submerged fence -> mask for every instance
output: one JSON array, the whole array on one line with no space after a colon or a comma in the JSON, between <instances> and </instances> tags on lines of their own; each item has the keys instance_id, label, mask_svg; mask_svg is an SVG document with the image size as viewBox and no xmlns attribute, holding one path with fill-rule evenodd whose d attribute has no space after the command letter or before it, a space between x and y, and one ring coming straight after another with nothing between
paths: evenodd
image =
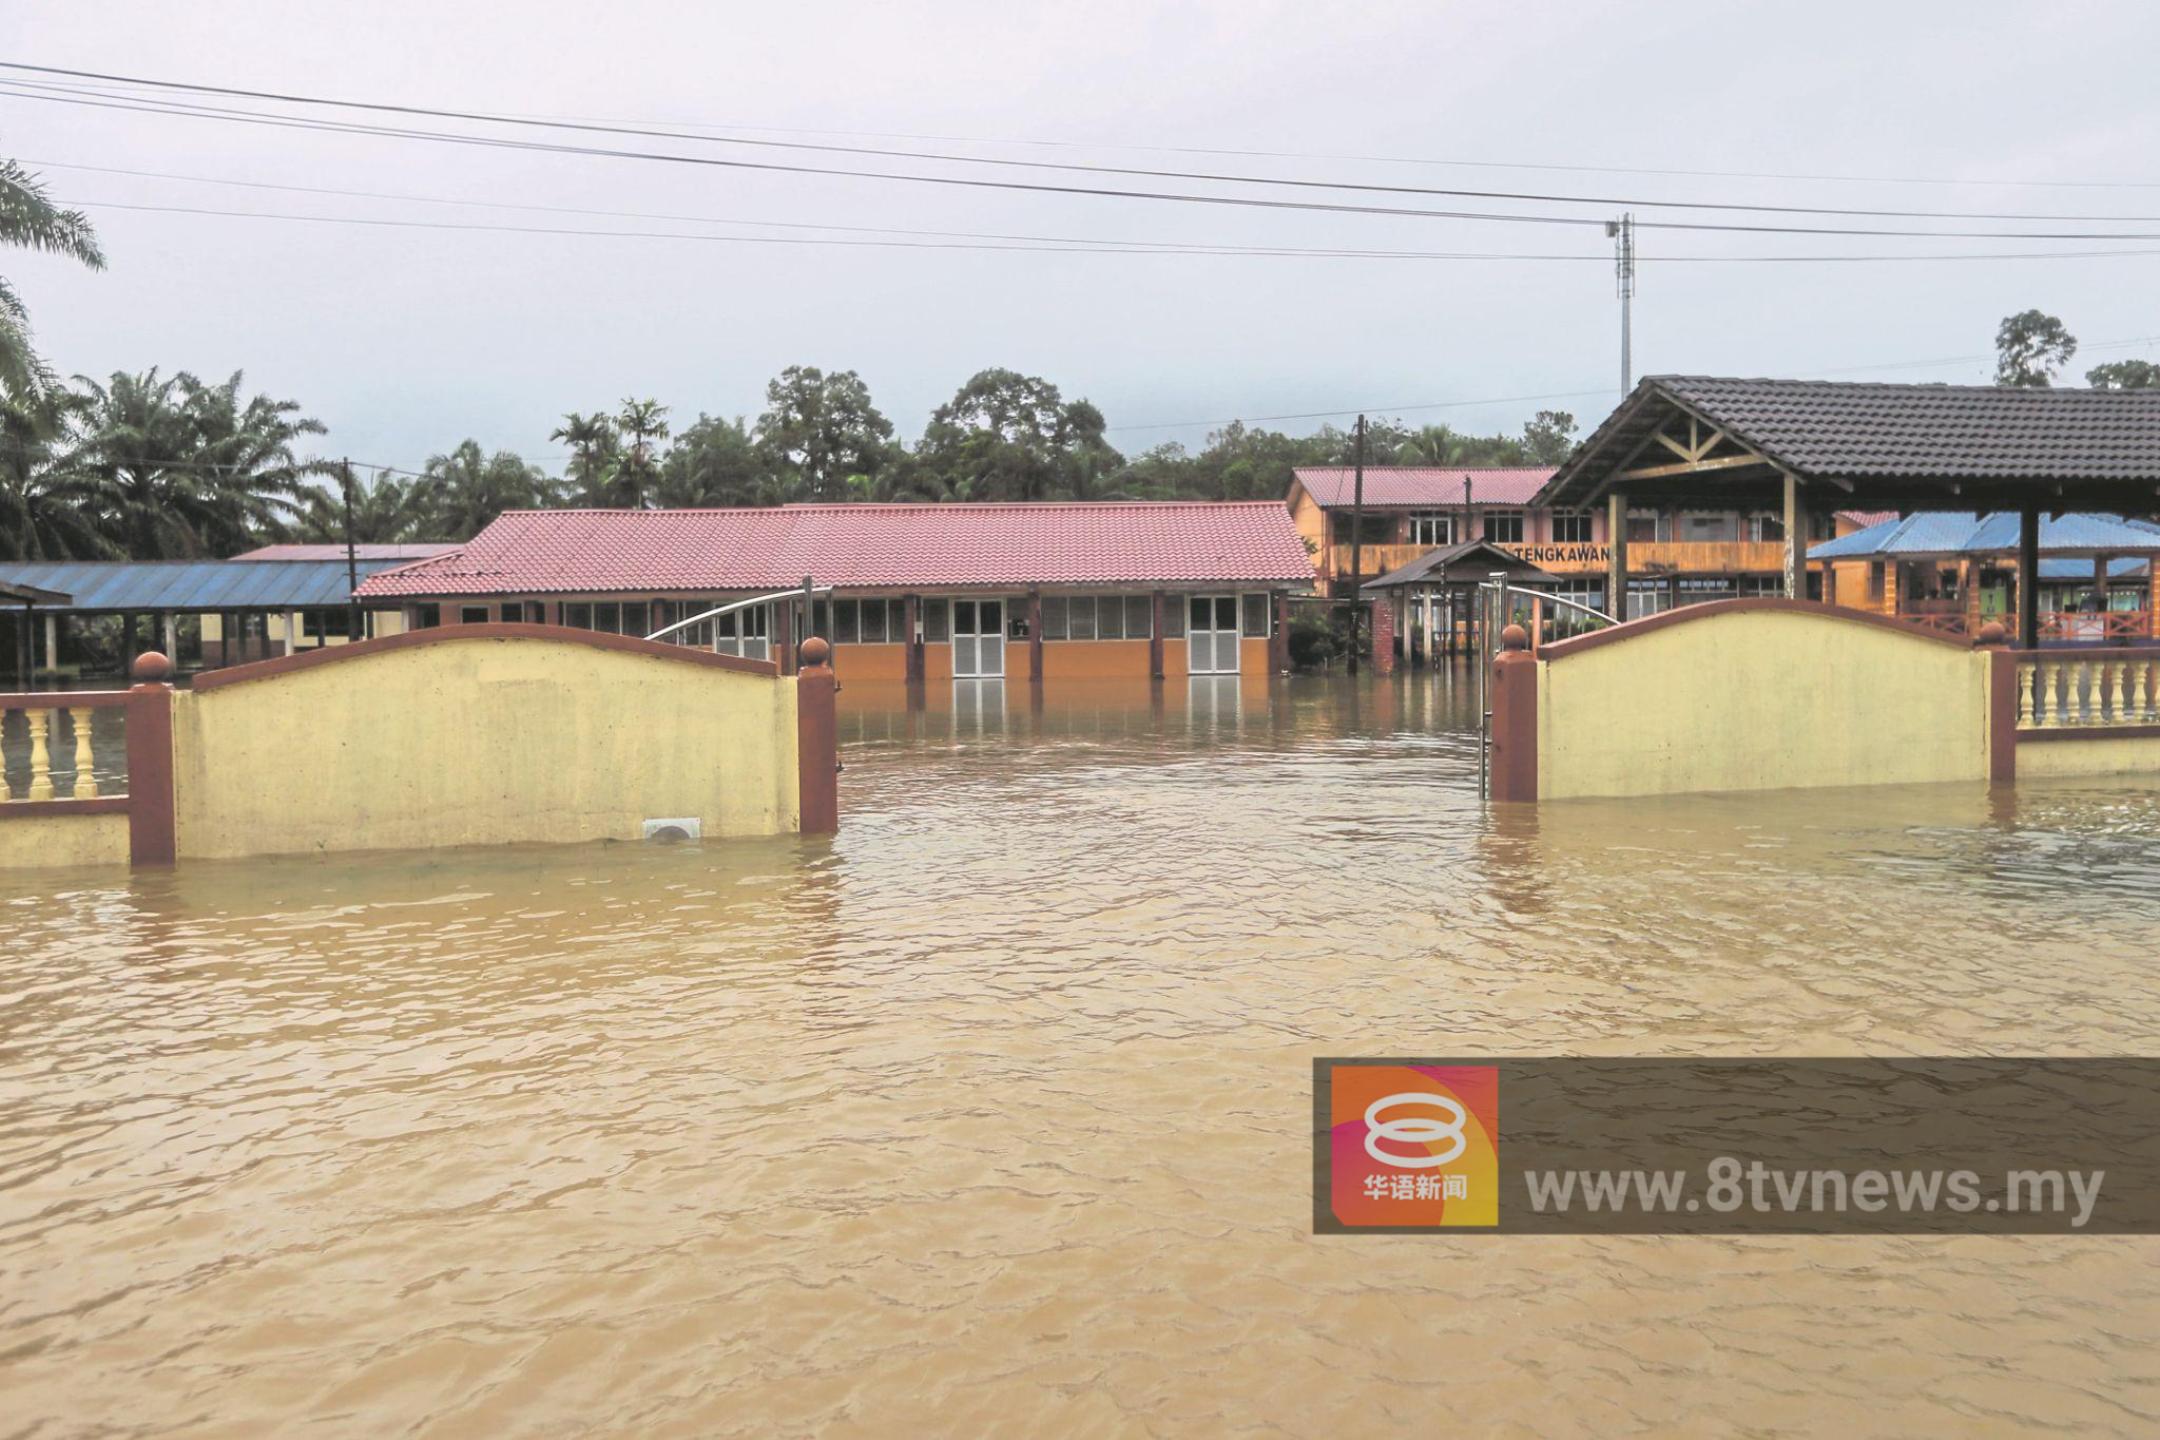
<instances>
[{"instance_id":1,"label":"submerged fence","mask_svg":"<svg viewBox=\"0 0 2160 1440\"><path fill-rule=\"evenodd\" d=\"M509 624L440 627L200 675L191 691L173 691L163 655L140 656L130 691L0 695L0 716L19 712L28 743L24 763L0 774L0 865L167 864L178 858L635 838L654 833L711 837L829 831L837 827L835 688L824 641L805 642L800 674L783 678L774 664L596 632ZM127 765L120 794L101 783L92 714L104 708L124 712Z\"/></svg>"}]
</instances>

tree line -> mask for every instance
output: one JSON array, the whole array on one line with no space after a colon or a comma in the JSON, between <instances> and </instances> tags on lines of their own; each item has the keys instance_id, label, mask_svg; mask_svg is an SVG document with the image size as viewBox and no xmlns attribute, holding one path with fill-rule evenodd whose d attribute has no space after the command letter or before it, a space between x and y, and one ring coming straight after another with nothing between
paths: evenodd
<instances>
[{"instance_id":1,"label":"tree line","mask_svg":"<svg viewBox=\"0 0 2160 1440\"><path fill-rule=\"evenodd\" d=\"M343 541L349 501L352 539L363 542L466 539L505 510L558 507L669 508L819 503L1282 498L1297 465L1350 463L1355 436L1333 425L1303 437L1234 423L1213 432L1197 451L1169 442L1126 456L1106 440L1103 414L1087 400L1066 400L1053 382L1003 369L980 371L934 412L916 444L901 442L857 373L792 365L767 386L765 409L754 418L704 414L675 430L669 406L633 397L614 409L566 414L551 436L568 453L560 474L469 438L408 474L323 458L325 427L296 401L246 394L241 373L219 382L156 371L44 385L0 397L0 559L181 558L222 555L274 540ZM1573 417L1548 410L1515 435L1468 436L1443 426L1368 421L1367 462L1466 466L1556 463L1573 441Z\"/></svg>"}]
</instances>

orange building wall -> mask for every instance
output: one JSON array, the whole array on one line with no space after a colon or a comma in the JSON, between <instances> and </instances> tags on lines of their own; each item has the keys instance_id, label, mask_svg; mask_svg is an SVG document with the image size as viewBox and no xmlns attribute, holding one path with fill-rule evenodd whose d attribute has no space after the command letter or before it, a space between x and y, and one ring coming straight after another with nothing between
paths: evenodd
<instances>
[{"instance_id":1,"label":"orange building wall","mask_svg":"<svg viewBox=\"0 0 2160 1440\"><path fill-rule=\"evenodd\" d=\"M848 680L905 682L906 678L906 645L896 643L867 644L834 645L833 669L843 683ZM946 677L950 679L950 654L947 646Z\"/></svg>"},{"instance_id":2,"label":"orange building wall","mask_svg":"<svg viewBox=\"0 0 2160 1440\"><path fill-rule=\"evenodd\" d=\"M1047 641L1044 646L1044 679L1088 679L1134 677L1150 677L1150 640L1137 640L1073 641ZM1025 671L1025 646L1015 646L1020 655L1020 670ZM1165 641L1166 659L1172 642Z\"/></svg>"}]
</instances>

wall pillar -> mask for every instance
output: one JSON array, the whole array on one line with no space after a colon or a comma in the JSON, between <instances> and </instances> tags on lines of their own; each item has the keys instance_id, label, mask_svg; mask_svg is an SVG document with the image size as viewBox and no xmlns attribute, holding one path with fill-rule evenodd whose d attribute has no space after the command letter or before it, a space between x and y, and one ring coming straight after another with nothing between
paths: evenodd
<instances>
[{"instance_id":1,"label":"wall pillar","mask_svg":"<svg viewBox=\"0 0 2160 1440\"><path fill-rule=\"evenodd\" d=\"M57 671L59 667L58 632L58 617L48 612L44 621L45 643L45 658L44 669L49 672Z\"/></svg>"},{"instance_id":2,"label":"wall pillar","mask_svg":"<svg viewBox=\"0 0 2160 1440\"><path fill-rule=\"evenodd\" d=\"M779 673L784 676L797 673L799 669L797 654L797 638L794 634L797 602L792 599L773 602L772 653ZM748 611L739 612L747 617Z\"/></svg>"},{"instance_id":3,"label":"wall pillar","mask_svg":"<svg viewBox=\"0 0 2160 1440\"><path fill-rule=\"evenodd\" d=\"M1628 568L1627 543L1627 499L1625 493L1617 490L1609 493L1607 509L1608 555L1606 611L1616 621L1627 620Z\"/></svg>"},{"instance_id":4,"label":"wall pillar","mask_svg":"<svg viewBox=\"0 0 2160 1440\"><path fill-rule=\"evenodd\" d=\"M815 635L801 643L797 673L799 830L804 835L836 833L838 825L838 779L836 683L830 663L831 645Z\"/></svg>"},{"instance_id":5,"label":"wall pillar","mask_svg":"<svg viewBox=\"0 0 2160 1440\"><path fill-rule=\"evenodd\" d=\"M298 633L300 629L300 613L297 609L285 612L284 622L283 655L290 657L295 651Z\"/></svg>"},{"instance_id":6,"label":"wall pillar","mask_svg":"<svg viewBox=\"0 0 2160 1440\"><path fill-rule=\"evenodd\" d=\"M1277 591L1272 597L1273 622L1270 638L1270 666L1277 674L1287 674L1290 668L1289 639L1289 600L1287 592Z\"/></svg>"},{"instance_id":7,"label":"wall pillar","mask_svg":"<svg viewBox=\"0 0 2160 1440\"><path fill-rule=\"evenodd\" d=\"M1532 802L1538 798L1538 724L1537 661L1528 651L1528 635L1520 626L1509 624L1503 631L1492 671L1489 793L1492 800L1505 803Z\"/></svg>"},{"instance_id":8,"label":"wall pillar","mask_svg":"<svg viewBox=\"0 0 2160 1440\"><path fill-rule=\"evenodd\" d=\"M173 668L169 657L153 650L133 659L130 676L137 682L129 689L126 707L125 748L128 765L128 810L131 865L138 867L172 865L176 857L172 692L167 683Z\"/></svg>"}]
</instances>

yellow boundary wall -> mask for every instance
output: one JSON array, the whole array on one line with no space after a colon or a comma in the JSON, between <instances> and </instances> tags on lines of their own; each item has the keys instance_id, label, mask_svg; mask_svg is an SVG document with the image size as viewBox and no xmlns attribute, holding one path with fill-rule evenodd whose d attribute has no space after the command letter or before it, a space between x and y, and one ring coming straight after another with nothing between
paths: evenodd
<instances>
[{"instance_id":1,"label":"yellow boundary wall","mask_svg":"<svg viewBox=\"0 0 2160 1440\"><path fill-rule=\"evenodd\" d=\"M511 625L447 627L323 652L316 666L281 660L228 671L174 696L175 826L180 858L640 837L645 818L696 817L707 838L789 832L799 828L796 687L766 664L626 639Z\"/></svg>"},{"instance_id":2,"label":"yellow boundary wall","mask_svg":"<svg viewBox=\"0 0 2160 1440\"><path fill-rule=\"evenodd\" d=\"M1756 598L1691 606L1547 647L1536 668L1536 793L1539 799L1981 780L1989 778L1989 655L1878 617L1808 602Z\"/></svg>"}]
</instances>

